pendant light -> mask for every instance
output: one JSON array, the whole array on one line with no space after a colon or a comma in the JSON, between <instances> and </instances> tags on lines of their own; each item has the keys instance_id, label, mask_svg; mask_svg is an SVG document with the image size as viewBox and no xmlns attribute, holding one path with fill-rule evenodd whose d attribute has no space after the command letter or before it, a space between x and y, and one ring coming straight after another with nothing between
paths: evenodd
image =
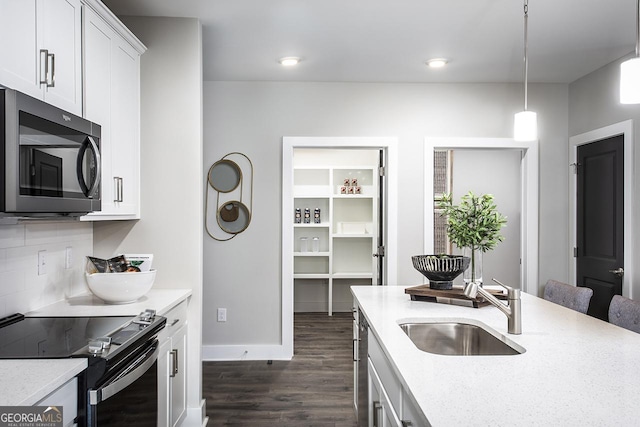
<instances>
[{"instance_id":1,"label":"pendant light","mask_svg":"<svg viewBox=\"0 0 640 427\"><path fill-rule=\"evenodd\" d=\"M517 141L528 141L537 139L537 115L535 112L527 110L528 104L528 0L524 0L524 111L515 114L514 121L514 139Z\"/></svg>"},{"instance_id":2,"label":"pendant light","mask_svg":"<svg viewBox=\"0 0 640 427\"><path fill-rule=\"evenodd\" d=\"M636 104L640 103L640 0L637 0L636 5L636 38L635 57L623 62L620 69L621 73L620 86L620 102L623 104Z\"/></svg>"}]
</instances>

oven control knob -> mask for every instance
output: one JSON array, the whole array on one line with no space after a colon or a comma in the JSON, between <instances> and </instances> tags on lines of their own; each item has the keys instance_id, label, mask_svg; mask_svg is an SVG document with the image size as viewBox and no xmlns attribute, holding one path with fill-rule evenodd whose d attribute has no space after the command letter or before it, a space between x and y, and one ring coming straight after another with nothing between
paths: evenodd
<instances>
[{"instance_id":1,"label":"oven control knob","mask_svg":"<svg viewBox=\"0 0 640 427\"><path fill-rule=\"evenodd\" d=\"M98 341L102 342L102 348L105 349L109 349L111 345L112 338L110 337L100 337L95 340Z\"/></svg>"},{"instance_id":2,"label":"oven control knob","mask_svg":"<svg viewBox=\"0 0 640 427\"><path fill-rule=\"evenodd\" d=\"M89 353L98 355L102 353L104 348L103 345L103 341L93 340L91 341L90 341L88 345L88 349Z\"/></svg>"}]
</instances>

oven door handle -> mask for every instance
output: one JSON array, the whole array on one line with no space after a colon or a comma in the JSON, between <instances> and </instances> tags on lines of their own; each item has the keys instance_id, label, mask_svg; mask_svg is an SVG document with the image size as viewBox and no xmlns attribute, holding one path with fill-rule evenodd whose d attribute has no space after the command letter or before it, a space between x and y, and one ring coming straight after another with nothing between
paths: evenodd
<instances>
[{"instance_id":1,"label":"oven door handle","mask_svg":"<svg viewBox=\"0 0 640 427\"><path fill-rule=\"evenodd\" d=\"M104 386L96 390L89 390L89 401L90 405L95 405L107 399L123 390L134 382L147 372L157 360L159 351L157 342L141 355L124 371L113 380Z\"/></svg>"}]
</instances>

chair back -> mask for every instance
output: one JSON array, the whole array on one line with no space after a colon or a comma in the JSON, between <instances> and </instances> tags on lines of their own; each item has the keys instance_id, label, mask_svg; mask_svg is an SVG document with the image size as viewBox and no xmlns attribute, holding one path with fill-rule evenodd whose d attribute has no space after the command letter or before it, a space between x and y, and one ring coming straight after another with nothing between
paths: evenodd
<instances>
[{"instance_id":1,"label":"chair back","mask_svg":"<svg viewBox=\"0 0 640 427\"><path fill-rule=\"evenodd\" d=\"M616 325L640 334L640 302L629 299L620 295L614 295L610 304L609 310L608 312L609 322Z\"/></svg>"},{"instance_id":2,"label":"chair back","mask_svg":"<svg viewBox=\"0 0 640 427\"><path fill-rule=\"evenodd\" d=\"M585 314L588 309L590 301L593 295L593 291L591 288L574 286L554 280L548 280L545 286L543 297L544 299L555 303L579 312Z\"/></svg>"}]
</instances>

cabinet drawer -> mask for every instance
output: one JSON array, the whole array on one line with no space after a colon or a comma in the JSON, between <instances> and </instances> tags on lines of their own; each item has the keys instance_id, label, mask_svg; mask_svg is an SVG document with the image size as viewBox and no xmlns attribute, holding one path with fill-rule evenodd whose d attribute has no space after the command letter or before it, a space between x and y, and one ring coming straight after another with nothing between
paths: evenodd
<instances>
[{"instance_id":1,"label":"cabinet drawer","mask_svg":"<svg viewBox=\"0 0 640 427\"><path fill-rule=\"evenodd\" d=\"M187 325L187 302L188 301L184 300L174 307L162 315L167 318L167 322L165 327L158 336L161 340L165 338L173 336L181 327Z\"/></svg>"},{"instance_id":2,"label":"cabinet drawer","mask_svg":"<svg viewBox=\"0 0 640 427\"><path fill-rule=\"evenodd\" d=\"M390 401L396 413L400 413L402 388L400 383L393 371L381 347L373 334L369 332L368 349L369 357L377 372L381 381L384 385Z\"/></svg>"},{"instance_id":3,"label":"cabinet drawer","mask_svg":"<svg viewBox=\"0 0 640 427\"><path fill-rule=\"evenodd\" d=\"M74 420L77 415L77 398L78 382L77 378L73 378L56 390L35 404L34 406L58 406L63 408L63 426L69 426L74 425Z\"/></svg>"}]
</instances>

